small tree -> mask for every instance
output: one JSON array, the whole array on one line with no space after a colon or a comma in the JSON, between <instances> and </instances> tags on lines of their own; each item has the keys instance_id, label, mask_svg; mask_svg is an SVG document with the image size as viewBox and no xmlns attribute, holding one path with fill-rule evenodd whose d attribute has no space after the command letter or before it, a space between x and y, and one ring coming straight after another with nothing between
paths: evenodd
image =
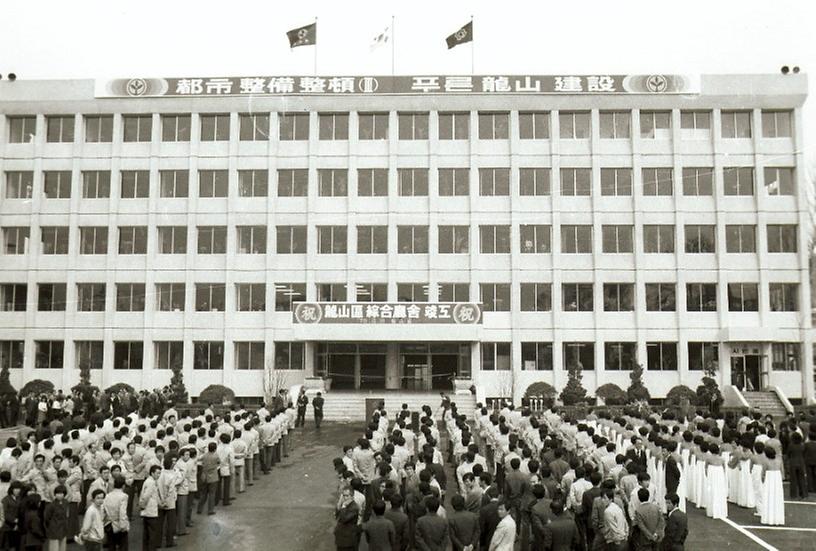
<instances>
[{"instance_id":1,"label":"small tree","mask_svg":"<svg viewBox=\"0 0 816 551\"><path fill-rule=\"evenodd\" d=\"M595 394L604 400L605 405L624 405L627 401L627 395L621 387L613 383L607 383L597 388Z\"/></svg>"},{"instance_id":2,"label":"small tree","mask_svg":"<svg viewBox=\"0 0 816 551\"><path fill-rule=\"evenodd\" d=\"M712 412L717 412L723 400L716 378L716 374L718 367L717 362L711 360L705 364L704 373L701 384L697 387L696 392L698 405L704 406L708 406Z\"/></svg>"},{"instance_id":3,"label":"small tree","mask_svg":"<svg viewBox=\"0 0 816 551\"><path fill-rule=\"evenodd\" d=\"M573 405L585 402L587 391L582 385L582 366L580 362L574 361L568 365L568 380L566 385L559 396L564 405Z\"/></svg>"},{"instance_id":4,"label":"small tree","mask_svg":"<svg viewBox=\"0 0 816 551\"><path fill-rule=\"evenodd\" d=\"M557 392L555 388L547 382L541 381L537 381L530 385L525 392L524 398L528 399L541 399L544 407L548 409L553 407Z\"/></svg>"},{"instance_id":5,"label":"small tree","mask_svg":"<svg viewBox=\"0 0 816 551\"><path fill-rule=\"evenodd\" d=\"M650 398L650 393L643 383L643 366L639 363L634 364L629 376L630 378L630 385L627 390L626 394L630 403L642 401L648 402Z\"/></svg>"},{"instance_id":6,"label":"small tree","mask_svg":"<svg viewBox=\"0 0 816 551\"><path fill-rule=\"evenodd\" d=\"M180 365L174 365L172 369L172 375L170 383L171 401L175 404L186 404L188 401L188 393L183 381L183 373Z\"/></svg>"},{"instance_id":7,"label":"small tree","mask_svg":"<svg viewBox=\"0 0 816 551\"><path fill-rule=\"evenodd\" d=\"M271 404L273 399L281 389L288 388L288 375L285 370L279 369L273 360L268 360L264 372L263 390L264 392L264 400L266 404Z\"/></svg>"},{"instance_id":8,"label":"small tree","mask_svg":"<svg viewBox=\"0 0 816 551\"><path fill-rule=\"evenodd\" d=\"M0 371L0 396L6 396L12 394L16 394L16 390L10 382L10 373L8 365L4 365Z\"/></svg>"}]
</instances>

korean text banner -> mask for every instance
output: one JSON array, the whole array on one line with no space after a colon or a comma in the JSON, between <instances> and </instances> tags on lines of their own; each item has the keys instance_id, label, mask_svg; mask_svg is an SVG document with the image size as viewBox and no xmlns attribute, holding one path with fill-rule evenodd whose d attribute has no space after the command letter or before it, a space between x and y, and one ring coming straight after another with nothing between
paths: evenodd
<instances>
[{"instance_id":1,"label":"korean text banner","mask_svg":"<svg viewBox=\"0 0 816 551\"><path fill-rule=\"evenodd\" d=\"M388 303L338 303L316 302L296 302L293 314L293 323L298 324L461 324L482 324L482 309L479 303L414 303L410 302Z\"/></svg>"}]
</instances>

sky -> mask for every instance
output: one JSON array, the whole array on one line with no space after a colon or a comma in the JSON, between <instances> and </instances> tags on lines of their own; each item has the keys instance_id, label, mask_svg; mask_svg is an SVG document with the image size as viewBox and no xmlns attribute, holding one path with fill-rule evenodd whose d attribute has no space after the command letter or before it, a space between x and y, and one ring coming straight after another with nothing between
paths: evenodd
<instances>
[{"instance_id":1,"label":"sky","mask_svg":"<svg viewBox=\"0 0 816 551\"><path fill-rule=\"evenodd\" d=\"M351 1L250 2L246 1L128 0L3 0L0 4L0 74L16 73L20 79L206 76L235 76L313 74L316 48L289 49L285 31L318 20L317 71L323 75L390 74L392 57L390 46L371 51L372 38L394 23L395 69L397 74L469 74L473 56L476 74L504 74L778 73L782 65L799 66L803 72L816 71L816 2L805 0L687 0L683 2L578 0L525 2L473 0ZM805 149L808 159L816 165L816 103L811 97L806 105ZM469 21L474 18L474 43L447 50L444 38Z\"/></svg>"}]
</instances>

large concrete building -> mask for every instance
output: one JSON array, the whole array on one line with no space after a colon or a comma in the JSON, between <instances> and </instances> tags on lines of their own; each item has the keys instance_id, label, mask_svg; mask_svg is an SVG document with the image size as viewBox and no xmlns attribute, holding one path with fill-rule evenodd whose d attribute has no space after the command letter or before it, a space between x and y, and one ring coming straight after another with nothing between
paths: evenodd
<instances>
[{"instance_id":1,"label":"large concrete building","mask_svg":"<svg viewBox=\"0 0 816 551\"><path fill-rule=\"evenodd\" d=\"M775 385L793 400L814 400L808 256L808 213L803 165L801 108L808 88L805 75L497 76L287 77L0 82L0 359L15 385L42 377L65 389L78 382L80 363L91 365L93 382L104 387L119 381L149 388L169 382L172 366L180 366L193 397L211 383L225 384L244 397L260 396L272 368L289 383L331 378L332 389L441 389L475 385L483 396L520 396L534 380L564 388L568 365L580 362L589 393L605 382L627 387L632 365L642 363L651 395L661 398L678 383L696 387L706 367L715 367L720 383L750 390Z\"/></svg>"}]
</instances>

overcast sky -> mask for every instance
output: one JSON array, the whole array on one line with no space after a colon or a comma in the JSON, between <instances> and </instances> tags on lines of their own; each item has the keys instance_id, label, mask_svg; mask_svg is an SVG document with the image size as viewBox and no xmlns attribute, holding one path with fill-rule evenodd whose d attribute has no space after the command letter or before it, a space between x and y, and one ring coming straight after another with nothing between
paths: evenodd
<instances>
[{"instance_id":1,"label":"overcast sky","mask_svg":"<svg viewBox=\"0 0 816 551\"><path fill-rule=\"evenodd\" d=\"M136 2L125 0L3 0L0 5L3 27L0 37L0 75L14 72L22 79L154 76L232 76L313 74L314 48L289 49L285 31L318 19L318 72L325 75L390 74L391 47L370 51L372 39L395 19L396 72L404 74L463 74L471 71L471 46L466 45L447 51L444 39L474 16L475 73L587 74L592 73L778 73L781 65L799 65L804 72L816 70L816 3L809 0L693 0L666 2L651 0L534 2L425 0L397 2L363 0L278 2L147 0ZM806 146L809 158L815 160L816 110L810 97L807 108Z\"/></svg>"}]
</instances>

